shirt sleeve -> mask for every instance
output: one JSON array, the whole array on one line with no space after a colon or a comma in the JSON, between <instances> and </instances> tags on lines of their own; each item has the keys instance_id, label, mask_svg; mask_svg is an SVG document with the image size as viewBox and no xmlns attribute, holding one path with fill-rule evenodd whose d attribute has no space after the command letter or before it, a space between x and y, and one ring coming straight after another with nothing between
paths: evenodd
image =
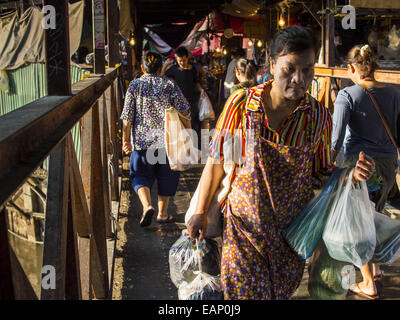
<instances>
[{"instance_id":1,"label":"shirt sleeve","mask_svg":"<svg viewBox=\"0 0 400 320\"><path fill-rule=\"evenodd\" d=\"M125 96L124 106L120 119L128 121L132 123L134 122L134 115L136 111L135 98L133 94L133 90L134 88L133 81L128 88L128 89Z\"/></svg>"},{"instance_id":2,"label":"shirt sleeve","mask_svg":"<svg viewBox=\"0 0 400 320\"><path fill-rule=\"evenodd\" d=\"M222 161L224 157L223 152L223 147L224 141L230 137L234 136L236 130L238 129L242 119L244 101L246 96L246 90L242 89L237 91L229 97L219 118L218 119L213 137L210 143L209 152L209 156L214 159Z\"/></svg>"},{"instance_id":3,"label":"shirt sleeve","mask_svg":"<svg viewBox=\"0 0 400 320\"><path fill-rule=\"evenodd\" d=\"M186 98L184 96L178 85L172 80L170 80L167 91L169 95L169 101L172 106L180 112L184 112L190 110L190 105Z\"/></svg>"},{"instance_id":4,"label":"shirt sleeve","mask_svg":"<svg viewBox=\"0 0 400 320\"><path fill-rule=\"evenodd\" d=\"M339 92L334 105L333 121L332 144L332 149L335 151L339 151L343 144L344 139L347 126L350 120L350 116L352 103L348 94L347 94L343 90L339 91Z\"/></svg>"},{"instance_id":5,"label":"shirt sleeve","mask_svg":"<svg viewBox=\"0 0 400 320\"><path fill-rule=\"evenodd\" d=\"M332 156L332 142L331 138L332 132L332 118L328 110L324 110L320 117L323 119L321 134L319 136L314 150L313 171L313 183L315 188L317 189L321 188L325 181L331 174L335 167ZM321 106L322 109L326 107Z\"/></svg>"}]
</instances>

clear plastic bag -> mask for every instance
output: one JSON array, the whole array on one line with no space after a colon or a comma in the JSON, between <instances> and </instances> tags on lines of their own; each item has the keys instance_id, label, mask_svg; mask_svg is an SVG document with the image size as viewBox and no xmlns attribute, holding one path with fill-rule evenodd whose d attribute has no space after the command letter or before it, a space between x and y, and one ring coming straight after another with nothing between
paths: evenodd
<instances>
[{"instance_id":1,"label":"clear plastic bag","mask_svg":"<svg viewBox=\"0 0 400 320\"><path fill-rule=\"evenodd\" d=\"M345 175L346 170L338 168L332 175L318 195L314 197L302 212L292 223L289 227L282 232L285 239L291 248L295 251L304 259L308 259L312 254L321 238L329 212L329 207L331 200L334 196L337 183L340 177Z\"/></svg>"},{"instance_id":2,"label":"clear plastic bag","mask_svg":"<svg viewBox=\"0 0 400 320\"><path fill-rule=\"evenodd\" d=\"M197 241L194 245L188 234L188 232L185 228L182 233L181 237L173 244L169 251L169 258L170 276L171 280L177 288L184 282L191 282L196 278L199 265L204 272L212 276L216 276L220 274L221 254L220 249L217 242L211 239L206 239L201 242Z\"/></svg>"},{"instance_id":3,"label":"clear plastic bag","mask_svg":"<svg viewBox=\"0 0 400 320\"><path fill-rule=\"evenodd\" d=\"M308 291L313 300L345 300L349 286L356 280L351 278L351 274L355 277L354 267L345 262L338 261L330 257L330 256L323 241L320 241L312 256L308 269L309 273ZM354 273L347 272L352 269Z\"/></svg>"},{"instance_id":4,"label":"clear plastic bag","mask_svg":"<svg viewBox=\"0 0 400 320\"><path fill-rule=\"evenodd\" d=\"M392 219L380 213L376 212L374 214L374 219L376 231L376 246L374 254L371 262L379 264L390 264L396 260L400 255L400 221Z\"/></svg>"},{"instance_id":5,"label":"clear plastic bag","mask_svg":"<svg viewBox=\"0 0 400 320\"><path fill-rule=\"evenodd\" d=\"M223 295L220 282L220 275L216 276L212 276L206 273L200 271L196 271L197 275L195 279L190 282L183 281L179 287L178 292L178 296L179 300L223 300Z\"/></svg>"},{"instance_id":6,"label":"clear plastic bag","mask_svg":"<svg viewBox=\"0 0 400 320\"><path fill-rule=\"evenodd\" d=\"M365 182L360 182L353 185L351 177L354 169L352 169L349 174L345 187L340 187L342 185L339 180L339 187L336 195L322 236L330 256L336 260L352 263L360 268L371 260L375 250L376 242L376 235L374 221L374 211L370 204L367 187Z\"/></svg>"},{"instance_id":7,"label":"clear plastic bag","mask_svg":"<svg viewBox=\"0 0 400 320\"><path fill-rule=\"evenodd\" d=\"M214 120L215 118L215 114L213 109L212 104L208 96L204 91L200 96L199 103L199 120L201 121L210 120Z\"/></svg>"}]
</instances>

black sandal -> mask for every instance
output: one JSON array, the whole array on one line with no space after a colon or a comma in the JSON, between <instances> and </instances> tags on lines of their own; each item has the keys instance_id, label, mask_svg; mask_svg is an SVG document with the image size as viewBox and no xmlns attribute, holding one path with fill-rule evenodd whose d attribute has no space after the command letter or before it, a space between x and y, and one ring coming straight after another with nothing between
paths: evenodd
<instances>
[{"instance_id":1,"label":"black sandal","mask_svg":"<svg viewBox=\"0 0 400 320\"><path fill-rule=\"evenodd\" d=\"M154 208L150 208L146 210L146 211L143 215L140 222L140 226L145 227L150 225L152 221L152 218L155 212L155 210Z\"/></svg>"},{"instance_id":2,"label":"black sandal","mask_svg":"<svg viewBox=\"0 0 400 320\"><path fill-rule=\"evenodd\" d=\"M173 216L169 215L168 215L167 219L157 219L156 221L161 224L170 223L174 222L175 220Z\"/></svg>"}]
</instances>

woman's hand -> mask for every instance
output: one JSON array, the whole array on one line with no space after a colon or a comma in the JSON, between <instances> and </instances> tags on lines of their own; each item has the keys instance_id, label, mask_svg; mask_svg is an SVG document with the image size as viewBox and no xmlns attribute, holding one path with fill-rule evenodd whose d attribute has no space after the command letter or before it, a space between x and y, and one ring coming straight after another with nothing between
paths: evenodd
<instances>
[{"instance_id":1,"label":"woman's hand","mask_svg":"<svg viewBox=\"0 0 400 320\"><path fill-rule=\"evenodd\" d=\"M204 214L194 214L187 223L186 225L191 239L199 238L199 241L202 241L204 238L207 226L207 214L203 213Z\"/></svg>"},{"instance_id":2,"label":"woman's hand","mask_svg":"<svg viewBox=\"0 0 400 320\"><path fill-rule=\"evenodd\" d=\"M123 141L123 150L127 155L128 153L128 155L132 153L132 146L130 142L128 141Z\"/></svg>"},{"instance_id":3,"label":"woman's hand","mask_svg":"<svg viewBox=\"0 0 400 320\"><path fill-rule=\"evenodd\" d=\"M365 154L364 152L360 152L359 157L359 159L353 172L353 176L352 178L354 183L361 181L367 181L372 175L375 169L375 163L373 159Z\"/></svg>"}]
</instances>

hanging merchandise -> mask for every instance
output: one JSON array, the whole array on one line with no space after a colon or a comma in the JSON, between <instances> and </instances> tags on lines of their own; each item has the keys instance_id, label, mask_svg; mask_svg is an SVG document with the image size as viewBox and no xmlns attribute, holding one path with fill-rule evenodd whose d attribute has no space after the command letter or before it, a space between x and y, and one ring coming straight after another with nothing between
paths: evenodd
<instances>
[{"instance_id":1,"label":"hanging merchandise","mask_svg":"<svg viewBox=\"0 0 400 320\"><path fill-rule=\"evenodd\" d=\"M360 268L371 260L375 250L376 242L376 235L374 223L374 211L370 204L366 182L360 182L353 184L352 177L354 170L353 168L349 174L344 186L337 193L330 211L323 235L323 239L331 257L337 260L351 263Z\"/></svg>"},{"instance_id":2,"label":"hanging merchandise","mask_svg":"<svg viewBox=\"0 0 400 320\"><path fill-rule=\"evenodd\" d=\"M291 248L299 254L303 259L307 259L311 256L322 236L328 216L329 208L332 204L332 201L335 196L337 187L338 179L340 184L343 180L346 173L346 169L338 168L334 172L319 194L313 198L302 212L292 223L287 229L282 232L285 239Z\"/></svg>"}]
</instances>

